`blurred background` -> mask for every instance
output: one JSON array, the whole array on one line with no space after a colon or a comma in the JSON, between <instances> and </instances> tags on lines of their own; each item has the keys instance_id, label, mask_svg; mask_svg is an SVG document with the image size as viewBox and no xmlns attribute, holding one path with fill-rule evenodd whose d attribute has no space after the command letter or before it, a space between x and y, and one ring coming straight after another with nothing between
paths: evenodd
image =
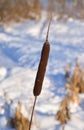
<instances>
[{"instance_id":1,"label":"blurred background","mask_svg":"<svg viewBox=\"0 0 84 130\"><path fill-rule=\"evenodd\" d=\"M54 16L55 15L59 21L61 19L65 19L67 20L69 18L80 19L84 19L84 0L0 0L0 22L7 23L13 21L17 22L21 21L25 19L31 19L35 20L35 19L39 20L41 18L43 10L44 11L46 11L48 17L48 14L49 16L51 9L52 11Z\"/></svg>"}]
</instances>

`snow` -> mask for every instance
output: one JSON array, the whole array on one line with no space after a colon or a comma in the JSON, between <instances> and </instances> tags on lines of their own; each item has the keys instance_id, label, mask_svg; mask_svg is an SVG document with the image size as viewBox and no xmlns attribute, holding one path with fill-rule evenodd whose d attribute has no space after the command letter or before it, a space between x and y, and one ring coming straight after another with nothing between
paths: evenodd
<instances>
[{"instance_id":1,"label":"snow","mask_svg":"<svg viewBox=\"0 0 84 130\"><path fill-rule=\"evenodd\" d=\"M0 80L4 79L6 77L7 73L7 71L5 67L1 67L0 70Z\"/></svg>"},{"instance_id":2,"label":"snow","mask_svg":"<svg viewBox=\"0 0 84 130\"><path fill-rule=\"evenodd\" d=\"M28 115L30 119L31 110L34 101L33 90L35 78L39 62L41 51L42 46L45 41L45 38L47 30L47 25L48 23L45 18L44 14L42 18L40 21L33 21L29 20L25 21L23 23L13 24L9 25L11 26L5 26L0 32L0 130L13 130L7 126L8 120L7 111L10 117L14 117L15 109L17 105L18 101L21 101L23 106L22 108L22 112L26 118ZM53 18L50 29L49 37L49 41L51 46L51 48L49 60L43 85L42 93L41 94L38 98L36 103L34 119L35 120L38 127L33 126L32 130L38 129L43 130L57 130L55 129L61 130L62 128L59 122L55 120L55 116L58 109L59 110L60 103L64 96L66 92L64 87L65 85L64 68L66 64L72 64L72 67L74 67L76 59L78 59L83 65L84 53L84 44L83 46L84 39L84 35L83 37L84 32L83 27L84 29L84 22L82 21L70 19L67 21L57 21L56 18ZM79 106L75 105L75 106L71 105L71 112L72 116L70 120L66 126L65 124L65 130L84 130L84 123L83 125L84 120L83 116L84 116L84 94L80 95L81 99L81 102ZM8 104L5 104L4 93L5 92L6 92L9 100ZM10 100L14 101L11 105ZM9 113L7 108L7 107L9 108ZM41 33L41 29L43 29L42 31Z\"/></svg>"}]
</instances>

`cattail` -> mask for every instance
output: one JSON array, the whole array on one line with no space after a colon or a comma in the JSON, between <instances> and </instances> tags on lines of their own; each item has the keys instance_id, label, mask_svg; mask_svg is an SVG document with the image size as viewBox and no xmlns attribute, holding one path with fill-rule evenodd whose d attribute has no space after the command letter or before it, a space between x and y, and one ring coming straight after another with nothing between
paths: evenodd
<instances>
[{"instance_id":1,"label":"cattail","mask_svg":"<svg viewBox=\"0 0 84 130\"><path fill-rule=\"evenodd\" d=\"M32 120L35 106L37 98L37 96L39 96L41 92L42 88L42 86L45 74L48 61L50 49L50 45L48 41L48 38L49 30L52 18L50 18L50 20L47 33L46 40L44 44L42 49L41 56L39 64L37 73L35 81L34 90L33 88L33 93L35 97L35 98L32 111L30 122L29 126L29 130L31 129Z\"/></svg>"},{"instance_id":2,"label":"cattail","mask_svg":"<svg viewBox=\"0 0 84 130\"><path fill-rule=\"evenodd\" d=\"M44 77L46 70L48 60L49 56L50 49L50 45L48 41L48 37L49 29L51 21L51 20L50 18L50 23L49 24L47 33L46 40L43 46L41 54L41 58L39 64L38 70L37 73L34 87L33 92L34 96L39 96L41 92L42 88L42 84L43 84Z\"/></svg>"},{"instance_id":3,"label":"cattail","mask_svg":"<svg viewBox=\"0 0 84 130\"><path fill-rule=\"evenodd\" d=\"M42 88L42 86L44 78L45 73L48 60L49 57L50 45L48 41L46 41L43 46L42 50L41 57L38 69L36 78L33 92L34 96L39 96L41 92Z\"/></svg>"}]
</instances>

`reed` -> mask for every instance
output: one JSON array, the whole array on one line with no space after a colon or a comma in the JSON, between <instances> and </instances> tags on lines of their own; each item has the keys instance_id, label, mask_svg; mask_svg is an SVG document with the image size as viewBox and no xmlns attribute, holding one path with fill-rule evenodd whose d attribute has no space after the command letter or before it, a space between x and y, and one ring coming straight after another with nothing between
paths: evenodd
<instances>
[{"instance_id":1,"label":"reed","mask_svg":"<svg viewBox=\"0 0 84 130\"><path fill-rule=\"evenodd\" d=\"M66 129L65 128L65 123L66 125L69 119L70 121L71 115L70 114L70 110L68 104L69 103L68 100L69 102L67 94L62 101L59 109L56 115L56 120L57 120L61 123L62 127L62 130Z\"/></svg>"},{"instance_id":2,"label":"reed","mask_svg":"<svg viewBox=\"0 0 84 130\"><path fill-rule=\"evenodd\" d=\"M82 72L81 74L82 69L78 63L76 63L76 65L74 69L73 74L70 78L69 76L69 82L67 82L65 88L70 91L68 91L69 93L68 94L69 100L72 104L76 104L74 103L79 104L80 103L80 99L79 95L80 91L82 92L84 91L81 91L81 88L83 90L84 87L82 83L83 83L81 79L83 79L83 75L84 75Z\"/></svg>"},{"instance_id":3,"label":"reed","mask_svg":"<svg viewBox=\"0 0 84 130\"><path fill-rule=\"evenodd\" d=\"M65 124L69 121L67 120L70 120L71 116L70 109L69 107L70 103L75 104L75 103L79 105L80 101L79 93L81 92L82 94L84 91L84 74L83 67L82 69L78 63L77 62L72 75L71 78L69 74L69 69L67 65L65 68L65 72L66 84L65 88L69 90L67 95L65 95L65 96L61 103L59 110L57 112L56 116L56 120L57 120L61 123L62 127L62 130L66 129L65 128Z\"/></svg>"},{"instance_id":4,"label":"reed","mask_svg":"<svg viewBox=\"0 0 84 130\"><path fill-rule=\"evenodd\" d=\"M29 120L25 117L24 116L21 112L21 108L22 106L21 102L18 102L18 105L15 112L15 117L10 119L10 121L11 127L16 129L17 130L28 130L29 128Z\"/></svg>"},{"instance_id":5,"label":"reed","mask_svg":"<svg viewBox=\"0 0 84 130\"><path fill-rule=\"evenodd\" d=\"M69 76L67 81L66 79L67 83L66 84L66 89L67 89L74 92L75 93L84 93L84 71L82 67L80 67L80 66L77 62L76 65L74 69L73 74L70 78Z\"/></svg>"}]
</instances>

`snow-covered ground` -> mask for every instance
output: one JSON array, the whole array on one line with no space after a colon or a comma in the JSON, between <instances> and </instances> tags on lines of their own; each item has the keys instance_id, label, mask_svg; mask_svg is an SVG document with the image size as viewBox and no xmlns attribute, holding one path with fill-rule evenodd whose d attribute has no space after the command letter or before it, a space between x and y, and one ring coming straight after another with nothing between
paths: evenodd
<instances>
[{"instance_id":1,"label":"snow-covered ground","mask_svg":"<svg viewBox=\"0 0 84 130\"><path fill-rule=\"evenodd\" d=\"M11 110L10 115L11 116L14 112L14 110L19 99L23 104L23 105L27 107L30 111L34 101L33 90L35 78L39 62L42 47L45 40L47 29L48 22L46 25L45 21L45 17L44 17L39 21L31 21L29 20L22 23L14 24L12 24L9 26L6 25L0 32L0 130L12 130L7 126L8 110L10 110ZM57 111L59 108L60 102L63 98L66 92L64 87L65 85L64 68L66 64L70 64L74 67L75 63L77 59L78 58L80 62L83 62L84 56L84 22L82 21L70 19L67 21L57 21L56 18L53 18L50 29L49 38L49 40L51 47L50 55L44 82L43 85L42 93L41 94L38 98L37 103L35 109L35 119L37 123L36 130L62 130L61 126L59 122L55 120L55 116ZM78 106L73 106L72 109L74 110L71 115L71 118L67 125L65 126L65 130L84 130L84 95L82 95L84 94L80 95L81 99L81 104ZM7 94L9 99L13 100L13 104L8 109L2 106L7 106L7 104L5 104L4 93L5 91ZM30 118L30 113L27 113L26 116L28 115ZM25 116L25 111L23 112ZM42 26L45 25L44 27Z\"/></svg>"}]
</instances>

